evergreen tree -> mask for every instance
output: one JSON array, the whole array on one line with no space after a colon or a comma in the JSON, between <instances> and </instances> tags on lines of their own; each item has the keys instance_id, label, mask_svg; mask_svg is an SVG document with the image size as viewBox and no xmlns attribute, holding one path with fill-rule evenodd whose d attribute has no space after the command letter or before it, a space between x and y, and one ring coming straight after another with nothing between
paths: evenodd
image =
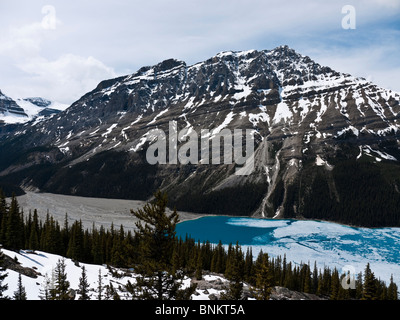
<instances>
[{"instance_id":1,"label":"evergreen tree","mask_svg":"<svg viewBox=\"0 0 400 320\"><path fill-rule=\"evenodd\" d=\"M211 264L211 271L218 273L224 273L226 266L226 253L224 249L221 241L220 240L213 254Z\"/></svg>"},{"instance_id":2,"label":"evergreen tree","mask_svg":"<svg viewBox=\"0 0 400 320\"><path fill-rule=\"evenodd\" d=\"M109 285L106 285L105 288L105 300L120 300L120 297L118 293L114 288L112 283L110 281Z\"/></svg>"},{"instance_id":3,"label":"evergreen tree","mask_svg":"<svg viewBox=\"0 0 400 320\"><path fill-rule=\"evenodd\" d=\"M78 300L90 300L89 293L89 284L87 280L87 276L85 268L85 266L82 266L82 272L81 276L79 280L78 293L80 296Z\"/></svg>"},{"instance_id":4,"label":"evergreen tree","mask_svg":"<svg viewBox=\"0 0 400 320\"><path fill-rule=\"evenodd\" d=\"M13 194L11 201L10 207L8 212L7 219L5 226L5 246L11 250L17 250L21 249L24 243L23 232L23 222L16 197Z\"/></svg>"},{"instance_id":5,"label":"evergreen tree","mask_svg":"<svg viewBox=\"0 0 400 320\"><path fill-rule=\"evenodd\" d=\"M332 300L338 300L339 298L339 290L340 284L339 275L337 269L335 268L332 275L331 280L331 284L330 293L331 291L330 298Z\"/></svg>"},{"instance_id":6,"label":"evergreen tree","mask_svg":"<svg viewBox=\"0 0 400 320\"><path fill-rule=\"evenodd\" d=\"M264 253L261 251L259 256L257 262L255 269L255 288L251 288L257 300L269 300L272 289L273 283L273 279L269 264L268 254Z\"/></svg>"},{"instance_id":7,"label":"evergreen tree","mask_svg":"<svg viewBox=\"0 0 400 320\"><path fill-rule=\"evenodd\" d=\"M3 300L8 298L2 294L8 289L8 284L2 284L5 279L7 276L6 270L4 266L4 255L0 248L0 300Z\"/></svg>"},{"instance_id":8,"label":"evergreen tree","mask_svg":"<svg viewBox=\"0 0 400 320\"><path fill-rule=\"evenodd\" d=\"M388 292L387 299L390 300L398 300L398 289L397 285L393 282L393 275L391 275L389 287L388 285Z\"/></svg>"},{"instance_id":9,"label":"evergreen tree","mask_svg":"<svg viewBox=\"0 0 400 320\"><path fill-rule=\"evenodd\" d=\"M376 300L377 298L377 288L375 276L373 272L371 271L369 262L367 264L364 274L364 278L363 293L362 300Z\"/></svg>"},{"instance_id":10,"label":"evergreen tree","mask_svg":"<svg viewBox=\"0 0 400 320\"><path fill-rule=\"evenodd\" d=\"M8 210L5 196L1 188L0 190L0 243L4 244L5 242L5 235L7 216Z\"/></svg>"},{"instance_id":11,"label":"evergreen tree","mask_svg":"<svg viewBox=\"0 0 400 320\"><path fill-rule=\"evenodd\" d=\"M101 269L99 268L98 278L97 293L97 300L102 300L103 296L103 285L102 280Z\"/></svg>"},{"instance_id":12,"label":"evergreen tree","mask_svg":"<svg viewBox=\"0 0 400 320\"><path fill-rule=\"evenodd\" d=\"M57 300L69 300L70 298L69 294L70 284L68 280L67 279L66 268L65 259L63 258L58 260L55 270L55 278L54 299Z\"/></svg>"},{"instance_id":13,"label":"evergreen tree","mask_svg":"<svg viewBox=\"0 0 400 320\"><path fill-rule=\"evenodd\" d=\"M75 221L71 228L69 240L67 253L67 257L80 261L84 261L84 232L82 226L82 221L80 220L79 222Z\"/></svg>"},{"instance_id":14,"label":"evergreen tree","mask_svg":"<svg viewBox=\"0 0 400 320\"><path fill-rule=\"evenodd\" d=\"M202 279L203 269L203 260L202 253L200 249L200 244L199 246L197 255L196 270L196 278L197 280L201 280Z\"/></svg>"},{"instance_id":15,"label":"evergreen tree","mask_svg":"<svg viewBox=\"0 0 400 320\"><path fill-rule=\"evenodd\" d=\"M241 248L238 243L237 243L234 249L230 244L228 251L228 255L227 259L225 275L230 282L229 287L224 297L224 298L232 300L238 300L242 298L243 289L244 273L244 257Z\"/></svg>"},{"instance_id":16,"label":"evergreen tree","mask_svg":"<svg viewBox=\"0 0 400 320\"><path fill-rule=\"evenodd\" d=\"M39 298L42 300L51 300L51 292L52 290L51 285L51 281L46 272L42 286L39 291L40 291Z\"/></svg>"},{"instance_id":17,"label":"evergreen tree","mask_svg":"<svg viewBox=\"0 0 400 320\"><path fill-rule=\"evenodd\" d=\"M252 282L253 278L253 259L252 248L250 247L248 247L246 252L244 270L245 276L245 280L249 282Z\"/></svg>"},{"instance_id":18,"label":"evergreen tree","mask_svg":"<svg viewBox=\"0 0 400 320\"><path fill-rule=\"evenodd\" d=\"M21 274L19 274L18 279L18 285L17 289L14 293L14 300L27 300L27 298L25 288L22 284L22 279Z\"/></svg>"},{"instance_id":19,"label":"evergreen tree","mask_svg":"<svg viewBox=\"0 0 400 320\"><path fill-rule=\"evenodd\" d=\"M128 286L134 298L145 299L178 299L183 298L188 299L194 290L193 286L186 290L180 289L184 275L183 272L173 272L172 257L175 240L175 227L179 220L178 214L175 209L171 214L166 214L167 202L167 196L159 191L155 194L155 200L151 203L146 204L143 208L136 211L130 210L138 220L136 224L137 229L135 233L139 240L139 244L138 251L140 255L140 263L136 266L135 270L138 274L136 286L132 287Z\"/></svg>"},{"instance_id":20,"label":"evergreen tree","mask_svg":"<svg viewBox=\"0 0 400 320\"><path fill-rule=\"evenodd\" d=\"M300 274L301 280L301 284L300 289L302 292L309 293L311 292L312 283L311 280L311 275L310 266L306 264L304 264L301 268Z\"/></svg>"},{"instance_id":21,"label":"evergreen tree","mask_svg":"<svg viewBox=\"0 0 400 320\"><path fill-rule=\"evenodd\" d=\"M104 232L99 232L95 227L93 223L92 234L92 243L91 252L92 260L94 264L103 264L104 262L104 251L103 240L103 236ZM103 228L100 230L104 230Z\"/></svg>"}]
</instances>

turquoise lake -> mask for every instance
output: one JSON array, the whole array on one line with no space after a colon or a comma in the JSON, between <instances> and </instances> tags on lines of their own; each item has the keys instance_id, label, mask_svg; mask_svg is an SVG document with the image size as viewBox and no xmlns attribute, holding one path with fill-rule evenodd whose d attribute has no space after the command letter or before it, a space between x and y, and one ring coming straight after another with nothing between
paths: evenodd
<instances>
[{"instance_id":1,"label":"turquoise lake","mask_svg":"<svg viewBox=\"0 0 400 320\"><path fill-rule=\"evenodd\" d=\"M251 246L254 256L261 250L273 256L286 256L289 260L299 264L304 262L317 263L321 268L325 265L339 268L350 267L357 273L364 270L367 263L370 263L371 267L377 276L384 280L389 280L392 273L396 282L400 284L400 228L380 228L372 229L351 227L334 223L319 221L262 219L222 216L208 216L197 219L185 221L178 224L176 229L177 235L183 238L187 235L197 241L208 241L216 245L220 240L225 245L238 243L245 249Z\"/></svg>"}]
</instances>

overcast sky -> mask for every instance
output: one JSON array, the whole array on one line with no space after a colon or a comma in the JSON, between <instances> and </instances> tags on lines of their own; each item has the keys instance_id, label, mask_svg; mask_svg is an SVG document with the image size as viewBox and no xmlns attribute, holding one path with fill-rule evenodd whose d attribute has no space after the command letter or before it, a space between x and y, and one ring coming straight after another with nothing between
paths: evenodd
<instances>
[{"instance_id":1,"label":"overcast sky","mask_svg":"<svg viewBox=\"0 0 400 320\"><path fill-rule=\"evenodd\" d=\"M169 58L184 60L189 65L210 58L219 52L229 50L272 49L280 45L287 44L301 54L308 55L317 62L337 70L366 78L386 88L400 92L400 0L224 0L148 0L144 1L112 0L45 0L0 0L0 91L13 98L39 96L70 104L95 87L102 80L132 73L143 66L152 65ZM355 10L355 21L349 11L341 12L344 5L351 5ZM355 29L344 29L343 23L355 22Z\"/></svg>"}]
</instances>

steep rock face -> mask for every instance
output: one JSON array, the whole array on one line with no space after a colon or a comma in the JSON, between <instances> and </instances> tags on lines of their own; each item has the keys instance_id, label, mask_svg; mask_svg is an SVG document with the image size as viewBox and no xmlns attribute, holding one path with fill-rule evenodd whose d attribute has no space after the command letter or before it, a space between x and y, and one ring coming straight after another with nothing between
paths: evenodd
<instances>
[{"instance_id":1,"label":"steep rock face","mask_svg":"<svg viewBox=\"0 0 400 320\"><path fill-rule=\"evenodd\" d=\"M14 100L9 97L5 95L0 91L0 116L1 116L5 117L10 115L12 116L23 117L27 117L27 115L24 111ZM2 120L0 119L0 121L4 121Z\"/></svg>"},{"instance_id":2,"label":"steep rock face","mask_svg":"<svg viewBox=\"0 0 400 320\"><path fill-rule=\"evenodd\" d=\"M400 180L399 165L399 127L400 97L398 93L383 89L363 79L340 73L323 66L284 45L273 50L236 52L223 52L205 61L188 67L185 62L170 59L151 67L143 67L134 74L101 82L95 89L85 95L64 112L45 121L21 126L11 131L3 130L0 149L9 152L7 158L0 156L0 173L3 181L14 181L25 187L34 187L45 191L93 196L147 199L158 187L168 192L172 204L183 210L223 214L252 215L267 217L300 217L326 219L365 225L400 225L399 200ZM247 175L235 175L238 164L206 164L200 161L205 147L198 142L198 164L171 163L173 159L167 154L167 164L150 165L145 157L148 146L155 143L151 129L162 129L166 134L167 147L173 141L169 139L172 123L178 131L188 129L183 139L178 143L177 150L185 145L191 132L201 136L201 130L208 130L208 143L224 129L250 129L255 146L254 167ZM378 197L373 208L369 204Z\"/></svg>"},{"instance_id":3,"label":"steep rock face","mask_svg":"<svg viewBox=\"0 0 400 320\"><path fill-rule=\"evenodd\" d=\"M11 126L4 128L5 125L10 125L26 123L33 120L39 121L58 113L67 108L67 105L50 101L46 99L38 97L34 97L21 99L13 99L5 95L0 90L0 131L9 131Z\"/></svg>"}]
</instances>

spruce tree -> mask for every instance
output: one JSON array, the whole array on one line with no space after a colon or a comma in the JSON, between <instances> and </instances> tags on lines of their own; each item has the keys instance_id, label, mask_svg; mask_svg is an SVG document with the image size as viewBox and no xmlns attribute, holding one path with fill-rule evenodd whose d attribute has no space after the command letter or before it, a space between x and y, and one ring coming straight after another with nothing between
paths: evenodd
<instances>
[{"instance_id":1,"label":"spruce tree","mask_svg":"<svg viewBox=\"0 0 400 320\"><path fill-rule=\"evenodd\" d=\"M58 260L55 270L55 289L54 287L55 300L69 300L70 298L69 294L70 284L67 278L65 259L63 258Z\"/></svg>"},{"instance_id":2,"label":"spruce tree","mask_svg":"<svg viewBox=\"0 0 400 320\"><path fill-rule=\"evenodd\" d=\"M259 300L269 300L271 294L273 283L273 279L269 264L268 254L261 252L258 258L258 262L255 268L255 286L252 290L256 299Z\"/></svg>"},{"instance_id":3,"label":"spruce tree","mask_svg":"<svg viewBox=\"0 0 400 320\"><path fill-rule=\"evenodd\" d=\"M29 234L27 234L28 240L28 249L35 250L39 249L40 248L39 239L39 224L37 210L35 209L34 211L33 218L29 232Z\"/></svg>"},{"instance_id":4,"label":"spruce tree","mask_svg":"<svg viewBox=\"0 0 400 320\"><path fill-rule=\"evenodd\" d=\"M85 268L85 266L82 266L82 271L81 276L79 280L78 293L81 296L77 299L80 300L90 300L89 293L89 284L87 280L87 276Z\"/></svg>"},{"instance_id":5,"label":"spruce tree","mask_svg":"<svg viewBox=\"0 0 400 320\"><path fill-rule=\"evenodd\" d=\"M6 270L4 266L4 255L0 247L0 300L4 300L8 298L5 295L4 297L4 293L8 288L8 284L2 284L5 279L7 276Z\"/></svg>"},{"instance_id":6,"label":"spruce tree","mask_svg":"<svg viewBox=\"0 0 400 320\"><path fill-rule=\"evenodd\" d=\"M388 294L387 299L390 300L398 300L398 288L396 284L394 283L393 279L393 275L391 275L389 287L388 285Z\"/></svg>"},{"instance_id":7,"label":"spruce tree","mask_svg":"<svg viewBox=\"0 0 400 320\"><path fill-rule=\"evenodd\" d=\"M362 300L376 300L377 298L377 292L376 279L374 273L371 271L369 262L367 265L365 269L364 276L363 293Z\"/></svg>"},{"instance_id":8,"label":"spruce tree","mask_svg":"<svg viewBox=\"0 0 400 320\"><path fill-rule=\"evenodd\" d=\"M11 201L10 207L7 216L7 220L5 223L5 246L11 250L17 250L21 249L24 243L23 234L23 222L16 197L13 194Z\"/></svg>"},{"instance_id":9,"label":"spruce tree","mask_svg":"<svg viewBox=\"0 0 400 320\"><path fill-rule=\"evenodd\" d=\"M43 282L39 291L39 298L42 300L51 300L51 290L52 292L51 284L51 280L48 275L46 272Z\"/></svg>"},{"instance_id":10,"label":"spruce tree","mask_svg":"<svg viewBox=\"0 0 400 320\"><path fill-rule=\"evenodd\" d=\"M111 281L108 286L107 284L105 287L105 300L121 300L119 295L117 291L114 287Z\"/></svg>"},{"instance_id":11,"label":"spruce tree","mask_svg":"<svg viewBox=\"0 0 400 320\"><path fill-rule=\"evenodd\" d=\"M184 290L180 289L184 275L181 270L174 272L174 268L172 262L172 257L175 240L175 230L179 217L175 209L171 214L166 214L167 204L167 196L159 191L155 194L154 201L145 205L144 208L136 211L131 210L131 213L137 218L135 234L139 242L138 250L139 254L139 264L135 266L135 270L138 275L135 287L128 286L133 298L144 299L156 299L160 300L169 299L189 299L190 295L194 292L194 286Z\"/></svg>"},{"instance_id":12,"label":"spruce tree","mask_svg":"<svg viewBox=\"0 0 400 320\"><path fill-rule=\"evenodd\" d=\"M234 249L230 244L228 251L228 257L227 259L225 275L230 282L229 287L225 295L223 295L224 298L232 300L241 300L243 291L244 271L244 256L241 248L238 243L237 243Z\"/></svg>"},{"instance_id":13,"label":"spruce tree","mask_svg":"<svg viewBox=\"0 0 400 320\"><path fill-rule=\"evenodd\" d=\"M98 278L97 293L97 300L99 300L99 301L103 299L103 288L104 290L103 286L102 279L101 269L99 268Z\"/></svg>"},{"instance_id":14,"label":"spruce tree","mask_svg":"<svg viewBox=\"0 0 400 320\"><path fill-rule=\"evenodd\" d=\"M22 279L21 274L19 274L18 279L18 285L17 289L14 293L14 300L27 300L27 298L25 288L22 284Z\"/></svg>"},{"instance_id":15,"label":"spruce tree","mask_svg":"<svg viewBox=\"0 0 400 320\"><path fill-rule=\"evenodd\" d=\"M252 282L253 278L253 259L252 248L250 247L248 247L246 252L245 261L244 271L245 273L245 280L249 282Z\"/></svg>"},{"instance_id":16,"label":"spruce tree","mask_svg":"<svg viewBox=\"0 0 400 320\"><path fill-rule=\"evenodd\" d=\"M5 233L7 217L8 210L5 196L1 188L0 190L0 243L4 244L5 242Z\"/></svg>"},{"instance_id":17,"label":"spruce tree","mask_svg":"<svg viewBox=\"0 0 400 320\"><path fill-rule=\"evenodd\" d=\"M196 267L196 271L195 275L197 280L201 280L203 275L203 260L202 253L200 249L198 249L197 258Z\"/></svg>"},{"instance_id":18,"label":"spruce tree","mask_svg":"<svg viewBox=\"0 0 400 320\"><path fill-rule=\"evenodd\" d=\"M339 287L340 285L339 274L336 268L335 268L332 275L331 279L330 298L332 300L338 300L339 298Z\"/></svg>"},{"instance_id":19,"label":"spruce tree","mask_svg":"<svg viewBox=\"0 0 400 320\"><path fill-rule=\"evenodd\" d=\"M82 221L80 220L79 222L77 221L73 223L72 227L71 227L69 240L67 253L67 257L80 261L84 261L84 232L82 226Z\"/></svg>"}]
</instances>

